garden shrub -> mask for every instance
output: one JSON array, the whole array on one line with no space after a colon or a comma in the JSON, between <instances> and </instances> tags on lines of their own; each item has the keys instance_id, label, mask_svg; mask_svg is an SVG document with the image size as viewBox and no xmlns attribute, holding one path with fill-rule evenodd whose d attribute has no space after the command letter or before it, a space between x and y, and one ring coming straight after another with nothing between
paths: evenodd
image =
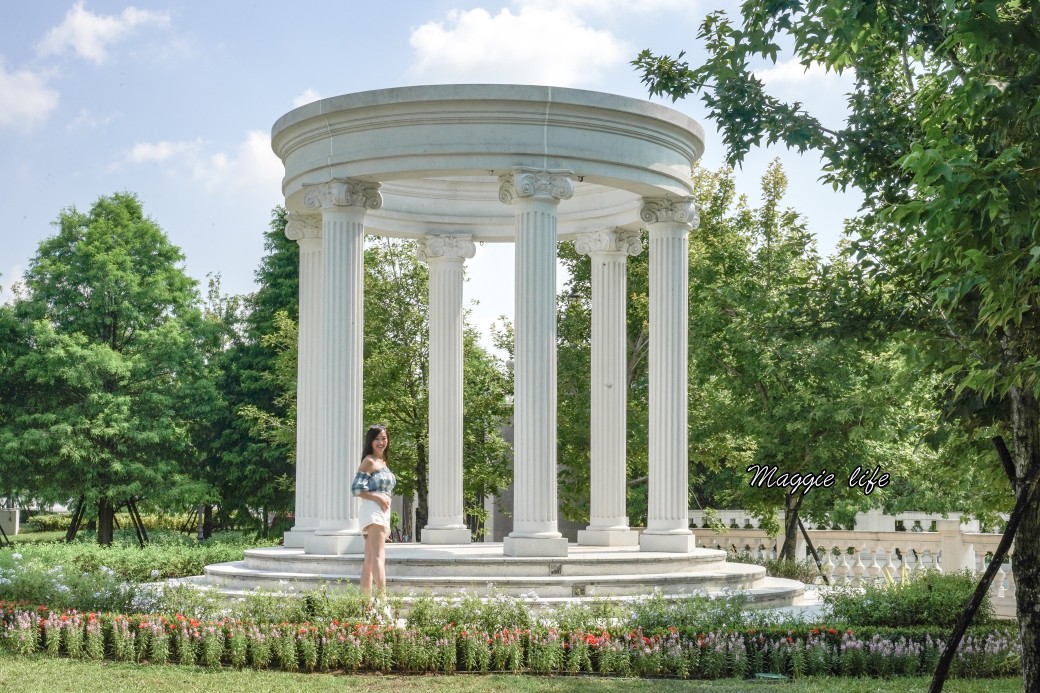
<instances>
[{"instance_id":1,"label":"garden shrub","mask_svg":"<svg viewBox=\"0 0 1040 693\"><path fill-rule=\"evenodd\" d=\"M869 585L861 589L850 588L836 590L824 595L824 600L831 608L835 619L860 626L888 626L892 627L919 626L953 627L976 588L976 577L966 571L946 574L932 570L914 573L899 583L886 583ZM988 593L977 611L974 622L980 624L991 622L994 614Z\"/></svg>"}]
</instances>

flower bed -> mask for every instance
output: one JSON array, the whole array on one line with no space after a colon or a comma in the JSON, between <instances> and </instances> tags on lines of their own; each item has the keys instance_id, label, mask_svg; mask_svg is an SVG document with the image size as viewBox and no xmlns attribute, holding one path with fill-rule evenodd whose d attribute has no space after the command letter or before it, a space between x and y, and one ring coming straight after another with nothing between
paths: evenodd
<instances>
[{"instance_id":1,"label":"flower bed","mask_svg":"<svg viewBox=\"0 0 1040 693\"><path fill-rule=\"evenodd\" d=\"M204 621L178 613L172 616L61 611L20 603L0 602L3 646L22 655L43 652L53 656L124 661L283 669L288 671L471 672L505 671L544 674L599 674L617 676L697 678L750 677L763 672L795 677L814 675L887 677L929 674L945 645L938 634L925 629L856 631L849 628L809 626L699 632L672 627L650 631L612 628L560 630L540 624L527 628L486 629L453 623L438 627L407 627L376 610L374 623L326 618L298 623L260 623L231 618ZM1014 628L976 630L964 640L953 663L952 674L964 677L1006 676L1019 671L1020 647Z\"/></svg>"}]
</instances>

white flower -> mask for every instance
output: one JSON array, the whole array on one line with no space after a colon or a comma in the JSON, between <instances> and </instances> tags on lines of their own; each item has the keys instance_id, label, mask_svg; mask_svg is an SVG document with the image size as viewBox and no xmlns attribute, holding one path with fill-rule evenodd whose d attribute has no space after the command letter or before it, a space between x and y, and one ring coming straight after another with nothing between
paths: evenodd
<instances>
[{"instance_id":1,"label":"white flower","mask_svg":"<svg viewBox=\"0 0 1040 693\"><path fill-rule=\"evenodd\" d=\"M22 554L17 552L12 554L12 559L15 560L21 560L22 558Z\"/></svg>"},{"instance_id":2,"label":"white flower","mask_svg":"<svg viewBox=\"0 0 1040 693\"><path fill-rule=\"evenodd\" d=\"M153 578L158 578L160 575L160 571L157 569L152 569L150 572L150 577Z\"/></svg>"}]
</instances>

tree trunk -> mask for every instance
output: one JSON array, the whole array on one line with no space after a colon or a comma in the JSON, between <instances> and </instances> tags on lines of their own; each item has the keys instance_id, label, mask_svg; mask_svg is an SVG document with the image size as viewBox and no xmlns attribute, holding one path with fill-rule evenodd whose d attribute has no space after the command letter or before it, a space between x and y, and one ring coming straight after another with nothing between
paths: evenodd
<instances>
[{"instance_id":1,"label":"tree trunk","mask_svg":"<svg viewBox=\"0 0 1040 693\"><path fill-rule=\"evenodd\" d=\"M785 498L785 517L784 542L778 558L782 560L797 560L796 553L797 542L799 531L798 512L805 496L800 493L788 493Z\"/></svg>"},{"instance_id":2,"label":"tree trunk","mask_svg":"<svg viewBox=\"0 0 1040 693\"><path fill-rule=\"evenodd\" d=\"M113 543L114 533L115 508L109 501L106 495L99 500L98 507L97 538L97 544L104 546L109 546Z\"/></svg>"},{"instance_id":3,"label":"tree trunk","mask_svg":"<svg viewBox=\"0 0 1040 693\"><path fill-rule=\"evenodd\" d=\"M1017 611L1022 647L1022 663L1025 691L1040 691L1040 493L1033 493L1024 511L1015 541L1013 560L1013 572L1017 587ZM1036 397L1031 390L1012 388L1010 392L1014 460L1016 469L1016 492L1022 492L1022 487L1040 464L1040 414Z\"/></svg>"},{"instance_id":4,"label":"tree trunk","mask_svg":"<svg viewBox=\"0 0 1040 693\"><path fill-rule=\"evenodd\" d=\"M213 522L213 504L204 504L203 521L203 538L207 539L211 538L214 529Z\"/></svg>"},{"instance_id":5,"label":"tree trunk","mask_svg":"<svg viewBox=\"0 0 1040 693\"><path fill-rule=\"evenodd\" d=\"M403 540L407 542L415 541L415 534L412 520L413 514L413 498L410 496L403 496L402 501L402 512L401 529Z\"/></svg>"},{"instance_id":6,"label":"tree trunk","mask_svg":"<svg viewBox=\"0 0 1040 693\"><path fill-rule=\"evenodd\" d=\"M418 500L416 511L415 542L421 541L421 532L428 520L428 462L424 444L420 442L417 446L416 489Z\"/></svg>"}]
</instances>

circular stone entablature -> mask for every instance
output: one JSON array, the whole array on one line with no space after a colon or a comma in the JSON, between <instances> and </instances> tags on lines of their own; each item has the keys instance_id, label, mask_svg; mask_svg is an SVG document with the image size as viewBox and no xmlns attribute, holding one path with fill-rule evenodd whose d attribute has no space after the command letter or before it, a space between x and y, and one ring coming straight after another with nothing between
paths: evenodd
<instances>
[{"instance_id":1,"label":"circular stone entablature","mask_svg":"<svg viewBox=\"0 0 1040 693\"><path fill-rule=\"evenodd\" d=\"M366 232L412 239L430 234L468 234L478 241L513 241L515 233L513 208L499 200L500 177L519 169L547 170L571 177L575 192L558 206L558 235L562 240L605 227L639 228L643 197L684 197L692 194L691 169L703 152L703 128L693 119L659 104L605 93L545 86L464 84L404 87L347 94L316 101L288 112L273 125L271 146L286 168L282 187L288 211L316 213L305 205L305 186L346 178L380 184L381 206L365 214Z\"/></svg>"}]
</instances>

